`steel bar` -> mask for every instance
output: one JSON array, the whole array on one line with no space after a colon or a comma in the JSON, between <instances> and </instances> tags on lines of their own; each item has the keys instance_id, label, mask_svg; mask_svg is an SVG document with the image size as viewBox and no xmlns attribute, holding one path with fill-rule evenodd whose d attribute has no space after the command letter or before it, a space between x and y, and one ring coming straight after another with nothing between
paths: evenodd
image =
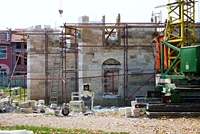
<instances>
[{"instance_id":1,"label":"steel bar","mask_svg":"<svg viewBox=\"0 0 200 134\"><path fill-rule=\"evenodd\" d=\"M123 54L124 60L123 58L124 62L124 66L123 64L124 68L124 75L123 73L124 77L124 107L126 104L126 87L125 89L126 85L126 79L125 75L126 77L125 72L125 65L126 67L125 60L126 62L125 58L126 54L125 45L126 41L124 37L123 44L124 42L123 46L124 52L123 50L124 54L123 52L124 56ZM125 36L125 32L126 32L124 27L123 31Z\"/></svg>"},{"instance_id":2,"label":"steel bar","mask_svg":"<svg viewBox=\"0 0 200 134\"><path fill-rule=\"evenodd\" d=\"M76 89L75 87L76 90L74 91L79 92L79 84L78 79L79 75L78 77L78 71L77 71L75 73L76 80L75 83ZM78 53L74 53L75 55L75 69L77 70L78 69ZM75 42L76 43L74 44L77 44L77 40L77 36L75 36ZM78 49L78 47L75 45L75 48L77 51ZM77 30L75 30L75 35L77 34Z\"/></svg>"},{"instance_id":3,"label":"steel bar","mask_svg":"<svg viewBox=\"0 0 200 134\"><path fill-rule=\"evenodd\" d=\"M48 36L49 35L45 34L45 99L47 103L49 99L48 94Z\"/></svg>"},{"instance_id":4,"label":"steel bar","mask_svg":"<svg viewBox=\"0 0 200 134\"><path fill-rule=\"evenodd\" d=\"M126 41L125 54L125 58L126 56L125 61L125 65L126 63L125 68L126 79L126 83L125 86L126 84L125 88L126 92L125 91L126 94L125 99L127 96L128 82L128 26L126 23L126 38L124 39L126 39L125 43ZM127 101L126 104L127 106Z\"/></svg>"},{"instance_id":5,"label":"steel bar","mask_svg":"<svg viewBox=\"0 0 200 134\"><path fill-rule=\"evenodd\" d=\"M155 76L154 74L147 80L137 89L128 97L127 96L126 100L127 102L130 97L131 97L138 91L151 79Z\"/></svg>"}]
</instances>

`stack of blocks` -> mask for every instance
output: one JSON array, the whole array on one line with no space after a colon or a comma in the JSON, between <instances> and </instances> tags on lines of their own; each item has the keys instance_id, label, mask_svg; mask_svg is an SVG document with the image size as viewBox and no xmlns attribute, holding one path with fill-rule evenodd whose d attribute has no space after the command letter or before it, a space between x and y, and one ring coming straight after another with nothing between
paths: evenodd
<instances>
[{"instance_id":1,"label":"stack of blocks","mask_svg":"<svg viewBox=\"0 0 200 134\"><path fill-rule=\"evenodd\" d=\"M131 101L131 107L133 116L137 118L140 116L140 108L136 108L135 106L137 103L137 101Z\"/></svg>"}]
</instances>

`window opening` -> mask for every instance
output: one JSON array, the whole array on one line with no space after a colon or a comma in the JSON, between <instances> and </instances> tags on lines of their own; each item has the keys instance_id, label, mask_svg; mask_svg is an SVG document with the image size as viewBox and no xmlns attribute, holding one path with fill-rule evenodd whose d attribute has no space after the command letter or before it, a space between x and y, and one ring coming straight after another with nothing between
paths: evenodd
<instances>
[{"instance_id":1,"label":"window opening","mask_svg":"<svg viewBox=\"0 0 200 134\"><path fill-rule=\"evenodd\" d=\"M104 73L104 95L116 95L118 94L118 90L119 76L119 70L105 70Z\"/></svg>"},{"instance_id":2,"label":"window opening","mask_svg":"<svg viewBox=\"0 0 200 134\"><path fill-rule=\"evenodd\" d=\"M6 59L7 57L6 51L6 47L0 47L0 59Z\"/></svg>"},{"instance_id":3,"label":"window opening","mask_svg":"<svg viewBox=\"0 0 200 134\"><path fill-rule=\"evenodd\" d=\"M16 49L21 49L21 45L18 41L18 43L16 43Z\"/></svg>"}]
</instances>

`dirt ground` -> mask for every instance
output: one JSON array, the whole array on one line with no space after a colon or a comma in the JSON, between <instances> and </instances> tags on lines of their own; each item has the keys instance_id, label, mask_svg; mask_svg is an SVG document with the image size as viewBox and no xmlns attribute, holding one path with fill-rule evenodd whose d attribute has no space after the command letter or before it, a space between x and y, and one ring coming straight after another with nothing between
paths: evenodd
<instances>
[{"instance_id":1,"label":"dirt ground","mask_svg":"<svg viewBox=\"0 0 200 134\"><path fill-rule=\"evenodd\" d=\"M200 134L200 118L149 118L145 117L135 118L126 118L126 117L114 114L98 114L98 113L86 115L82 114L69 114L68 116L64 116L61 114L58 116L41 114L26 114L6 113L1 113L0 116L0 125L3 126L20 125L25 124L37 126L48 126L60 128L79 128L95 130L102 130L108 132L126 132L132 134Z\"/></svg>"}]
</instances>

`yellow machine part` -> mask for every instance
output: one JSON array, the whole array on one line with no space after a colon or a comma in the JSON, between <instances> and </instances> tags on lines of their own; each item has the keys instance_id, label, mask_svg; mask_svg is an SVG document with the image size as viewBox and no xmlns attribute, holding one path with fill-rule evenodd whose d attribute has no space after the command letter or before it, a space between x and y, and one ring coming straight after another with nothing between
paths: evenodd
<instances>
[{"instance_id":1,"label":"yellow machine part","mask_svg":"<svg viewBox=\"0 0 200 134\"><path fill-rule=\"evenodd\" d=\"M176 47L180 48L184 46L193 46L196 41L195 36L195 0L179 0L171 1L173 0L168 0L168 16L165 33L166 41ZM168 68L178 54L176 51L168 47ZM180 61L177 61L173 69L174 69L173 72L176 72L179 67L180 69Z\"/></svg>"}]
</instances>

